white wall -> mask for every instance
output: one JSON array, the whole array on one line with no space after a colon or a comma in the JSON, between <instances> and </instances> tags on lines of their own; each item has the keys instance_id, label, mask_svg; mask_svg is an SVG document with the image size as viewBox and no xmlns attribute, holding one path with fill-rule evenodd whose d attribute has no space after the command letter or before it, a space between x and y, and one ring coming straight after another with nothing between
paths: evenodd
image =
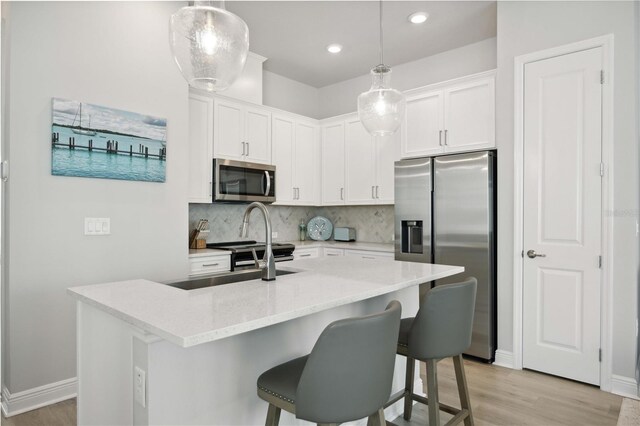
<instances>
[{"instance_id":1,"label":"white wall","mask_svg":"<svg viewBox=\"0 0 640 426\"><path fill-rule=\"evenodd\" d=\"M391 84L393 88L403 91L496 68L496 38L491 38L479 42L410 62L392 67ZM320 105L318 118L325 118L357 111L357 98L360 93L368 90L371 85L371 79L369 74L320 88L319 93ZM372 68L377 64L371 63Z\"/></svg>"},{"instance_id":2,"label":"white wall","mask_svg":"<svg viewBox=\"0 0 640 426\"><path fill-rule=\"evenodd\" d=\"M167 35L169 16L185 3L174 2L13 2L11 6L10 156L11 172L8 195L9 231L6 235L9 252L5 305L7 370L4 379L9 391L15 393L76 376L75 305L66 292L66 287L141 277L159 280L187 274L188 201L187 192L188 89L171 56ZM62 97L167 118L168 123L166 183L153 183L51 176L51 97ZM83 217L110 217L112 235L105 237L84 237Z\"/></svg>"},{"instance_id":3,"label":"white wall","mask_svg":"<svg viewBox=\"0 0 640 426\"><path fill-rule=\"evenodd\" d=\"M611 33L615 36L614 69L615 90L614 97L614 179L615 183L613 221L614 226L613 291L613 374L630 378L634 377L635 355L635 327L638 274L638 242L635 229L638 209L638 137L636 123L637 74L634 70L638 46L634 41L635 22L634 2L502 2L498 3L497 61L498 65L497 84L497 129L499 192L498 216L499 220L498 309L499 324L498 335L499 349L509 351L513 349L512 334L513 296L512 287L513 277L512 258L521 248L513 248L513 141L514 57L520 55Z\"/></svg>"},{"instance_id":4,"label":"white wall","mask_svg":"<svg viewBox=\"0 0 640 426\"><path fill-rule=\"evenodd\" d=\"M311 86L265 70L263 72L263 104L276 108L314 118L319 118L319 89Z\"/></svg>"}]
</instances>

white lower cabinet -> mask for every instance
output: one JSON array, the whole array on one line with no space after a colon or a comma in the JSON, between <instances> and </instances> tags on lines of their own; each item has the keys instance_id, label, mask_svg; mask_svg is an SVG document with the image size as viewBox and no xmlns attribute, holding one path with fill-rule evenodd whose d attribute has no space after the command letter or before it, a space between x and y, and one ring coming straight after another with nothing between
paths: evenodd
<instances>
[{"instance_id":1,"label":"white lower cabinet","mask_svg":"<svg viewBox=\"0 0 640 426\"><path fill-rule=\"evenodd\" d=\"M373 251L366 250L344 249L344 255L346 256L359 257L365 259L393 259L395 254L391 252Z\"/></svg>"},{"instance_id":2,"label":"white lower cabinet","mask_svg":"<svg viewBox=\"0 0 640 426\"><path fill-rule=\"evenodd\" d=\"M313 248L296 248L293 254L294 256L294 260L310 258L315 258L320 257L320 253L321 249L320 247L315 247Z\"/></svg>"},{"instance_id":3,"label":"white lower cabinet","mask_svg":"<svg viewBox=\"0 0 640 426\"><path fill-rule=\"evenodd\" d=\"M328 257L343 256L345 255L345 250L343 249L329 248L323 248L323 250L324 256Z\"/></svg>"},{"instance_id":4,"label":"white lower cabinet","mask_svg":"<svg viewBox=\"0 0 640 426\"><path fill-rule=\"evenodd\" d=\"M230 271L231 267L230 262L230 254L216 254L201 256L194 256L189 258L190 266L190 276L196 276L203 275L226 272Z\"/></svg>"}]
</instances>

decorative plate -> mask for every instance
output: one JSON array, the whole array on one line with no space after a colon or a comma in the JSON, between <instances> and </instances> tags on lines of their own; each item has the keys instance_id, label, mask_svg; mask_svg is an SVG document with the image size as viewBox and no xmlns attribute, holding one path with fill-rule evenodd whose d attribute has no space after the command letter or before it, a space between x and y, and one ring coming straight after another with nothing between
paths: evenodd
<instances>
[{"instance_id":1,"label":"decorative plate","mask_svg":"<svg viewBox=\"0 0 640 426\"><path fill-rule=\"evenodd\" d=\"M330 220L324 217L320 216L316 216L309 221L307 227L307 235L312 239L318 241L320 240L323 241L327 240L332 236L333 226Z\"/></svg>"}]
</instances>

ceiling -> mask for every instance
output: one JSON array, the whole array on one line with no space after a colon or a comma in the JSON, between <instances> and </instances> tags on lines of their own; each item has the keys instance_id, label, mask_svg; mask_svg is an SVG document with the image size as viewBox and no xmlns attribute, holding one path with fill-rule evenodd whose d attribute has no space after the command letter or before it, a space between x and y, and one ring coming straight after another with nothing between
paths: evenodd
<instances>
[{"instance_id":1,"label":"ceiling","mask_svg":"<svg viewBox=\"0 0 640 426\"><path fill-rule=\"evenodd\" d=\"M269 59L264 64L264 69L318 88L365 74L379 62L379 3L375 1L226 1L226 8L244 19L250 29L250 50ZM383 6L384 44L384 63L393 66L449 50L496 36L496 1L403 1L385 0ZM418 25L409 23L407 19L410 14L417 11L429 12L429 18L426 23ZM340 54L330 54L325 47L332 43L340 43L345 47Z\"/></svg>"}]
</instances>

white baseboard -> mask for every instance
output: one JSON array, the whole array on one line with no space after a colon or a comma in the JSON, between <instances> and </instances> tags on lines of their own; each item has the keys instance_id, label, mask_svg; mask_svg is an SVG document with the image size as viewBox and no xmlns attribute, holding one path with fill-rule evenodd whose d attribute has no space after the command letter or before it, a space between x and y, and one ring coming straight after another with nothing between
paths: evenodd
<instances>
[{"instance_id":1,"label":"white baseboard","mask_svg":"<svg viewBox=\"0 0 640 426\"><path fill-rule=\"evenodd\" d=\"M77 397L77 378L71 378L24 391L11 394L7 388L3 386L2 393L2 411L5 417L9 417L39 408L72 398Z\"/></svg>"},{"instance_id":2,"label":"white baseboard","mask_svg":"<svg viewBox=\"0 0 640 426\"><path fill-rule=\"evenodd\" d=\"M513 353L508 351L500 350L496 350L495 356L495 360L493 364L499 366L514 369L513 357Z\"/></svg>"},{"instance_id":3,"label":"white baseboard","mask_svg":"<svg viewBox=\"0 0 640 426\"><path fill-rule=\"evenodd\" d=\"M612 375L611 380L611 393L613 393L621 396L638 400L640 398L638 395L638 389L636 380L634 378L624 377L625 376Z\"/></svg>"}]
</instances>

